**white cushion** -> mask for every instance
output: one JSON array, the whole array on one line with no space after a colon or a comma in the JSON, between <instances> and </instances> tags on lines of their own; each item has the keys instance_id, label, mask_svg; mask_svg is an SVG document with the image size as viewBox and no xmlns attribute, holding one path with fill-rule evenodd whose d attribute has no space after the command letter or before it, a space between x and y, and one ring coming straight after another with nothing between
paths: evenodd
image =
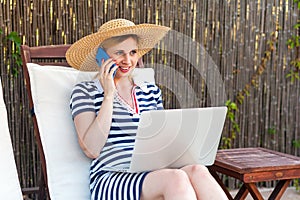
<instances>
[{"instance_id":1,"label":"white cushion","mask_svg":"<svg viewBox=\"0 0 300 200\"><path fill-rule=\"evenodd\" d=\"M153 68L135 68L132 75L135 83L138 85L142 85L145 81L151 83L155 83L154 72Z\"/></svg>"},{"instance_id":2,"label":"white cushion","mask_svg":"<svg viewBox=\"0 0 300 200\"><path fill-rule=\"evenodd\" d=\"M23 199L22 197L21 188L19 183L17 171L14 157L12 145L8 125L7 112L5 104L3 98L3 94L2 90L1 79L0 80L0 164L0 198L11 200L19 200Z\"/></svg>"},{"instance_id":3,"label":"white cushion","mask_svg":"<svg viewBox=\"0 0 300 200\"><path fill-rule=\"evenodd\" d=\"M34 105L34 109L37 120L40 133L46 161L49 191L51 199L60 200L71 199L82 200L86 200L90 199L89 184L89 171L91 160L84 155L78 143L77 136L72 119L69 104L71 91L76 83L86 80L92 80L96 73L94 72L81 72L72 68L57 66L42 66L31 63L27 64L30 77L31 89ZM154 82L154 74L153 69L145 68L145 70L136 69L134 76L137 81L146 80L150 82Z\"/></svg>"},{"instance_id":4,"label":"white cushion","mask_svg":"<svg viewBox=\"0 0 300 200\"><path fill-rule=\"evenodd\" d=\"M85 156L79 146L76 133L72 119L69 104L71 91L75 84L80 81L93 79L94 73L86 73L80 72L71 68L54 66L42 66L35 64L27 63L30 79L31 89L34 106L34 111L36 116L45 156L49 191L51 199L60 200L71 199L86 200L90 199L89 184L89 170L91 160Z\"/></svg>"}]
</instances>

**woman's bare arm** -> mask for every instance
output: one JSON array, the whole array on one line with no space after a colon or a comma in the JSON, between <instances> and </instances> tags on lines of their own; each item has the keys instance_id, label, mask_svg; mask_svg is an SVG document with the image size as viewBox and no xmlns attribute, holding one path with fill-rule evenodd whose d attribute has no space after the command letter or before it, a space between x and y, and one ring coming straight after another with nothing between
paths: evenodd
<instances>
[{"instance_id":1,"label":"woman's bare arm","mask_svg":"<svg viewBox=\"0 0 300 200\"><path fill-rule=\"evenodd\" d=\"M112 60L110 58L108 61L104 62L100 68L99 73L99 79L102 87L104 91L104 98L97 116L95 112L84 112L77 115L74 119L75 126L78 136L79 143L85 154L89 157L94 159L98 157L107 139L110 130L112 118L113 108L113 100L116 89L112 75L118 66L116 66L109 72Z\"/></svg>"},{"instance_id":2,"label":"woman's bare arm","mask_svg":"<svg viewBox=\"0 0 300 200\"><path fill-rule=\"evenodd\" d=\"M112 116L112 99L104 98L101 108L97 116L94 112L86 112L78 114L74 119L76 129L78 136L79 143L85 154L89 157L94 159L98 157L107 139L109 132L111 124Z\"/></svg>"}]
</instances>

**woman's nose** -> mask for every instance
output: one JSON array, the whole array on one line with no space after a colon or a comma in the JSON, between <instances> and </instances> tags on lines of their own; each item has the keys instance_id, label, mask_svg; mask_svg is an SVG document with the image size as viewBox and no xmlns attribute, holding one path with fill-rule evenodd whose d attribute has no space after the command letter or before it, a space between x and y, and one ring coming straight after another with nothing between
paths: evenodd
<instances>
[{"instance_id":1,"label":"woman's nose","mask_svg":"<svg viewBox=\"0 0 300 200\"><path fill-rule=\"evenodd\" d=\"M124 53L123 56L123 62L126 63L130 63L130 57L129 53Z\"/></svg>"}]
</instances>

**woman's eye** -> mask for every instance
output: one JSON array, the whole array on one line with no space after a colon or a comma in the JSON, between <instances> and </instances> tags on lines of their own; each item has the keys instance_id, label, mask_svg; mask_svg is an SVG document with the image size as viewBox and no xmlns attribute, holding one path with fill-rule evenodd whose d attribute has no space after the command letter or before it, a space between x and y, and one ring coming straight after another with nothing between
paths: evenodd
<instances>
[{"instance_id":1,"label":"woman's eye","mask_svg":"<svg viewBox=\"0 0 300 200\"><path fill-rule=\"evenodd\" d=\"M132 50L130 53L131 55L135 55L137 52L137 50Z\"/></svg>"},{"instance_id":2,"label":"woman's eye","mask_svg":"<svg viewBox=\"0 0 300 200\"><path fill-rule=\"evenodd\" d=\"M114 54L119 55L123 55L125 53L122 51L118 51Z\"/></svg>"}]
</instances>

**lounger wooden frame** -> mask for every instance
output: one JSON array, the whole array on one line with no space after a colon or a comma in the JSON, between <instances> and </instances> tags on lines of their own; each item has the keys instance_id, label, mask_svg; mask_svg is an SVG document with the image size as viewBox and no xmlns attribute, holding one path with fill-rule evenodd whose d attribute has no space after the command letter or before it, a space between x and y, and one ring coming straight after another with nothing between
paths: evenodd
<instances>
[{"instance_id":1,"label":"lounger wooden frame","mask_svg":"<svg viewBox=\"0 0 300 200\"><path fill-rule=\"evenodd\" d=\"M34 112L34 108L30 86L30 79L27 67L27 63L31 63L33 62L42 65L69 66L65 58L65 54L70 45L56 45L46 46L30 47L26 45L21 45L21 53L23 64L23 71L24 79L26 86L29 102L30 109L32 116L35 136L41 163L42 171L39 185L38 194L38 199L41 200L47 197L49 198L47 183L47 178L46 165L44 153L42 145L37 122Z\"/></svg>"}]
</instances>

